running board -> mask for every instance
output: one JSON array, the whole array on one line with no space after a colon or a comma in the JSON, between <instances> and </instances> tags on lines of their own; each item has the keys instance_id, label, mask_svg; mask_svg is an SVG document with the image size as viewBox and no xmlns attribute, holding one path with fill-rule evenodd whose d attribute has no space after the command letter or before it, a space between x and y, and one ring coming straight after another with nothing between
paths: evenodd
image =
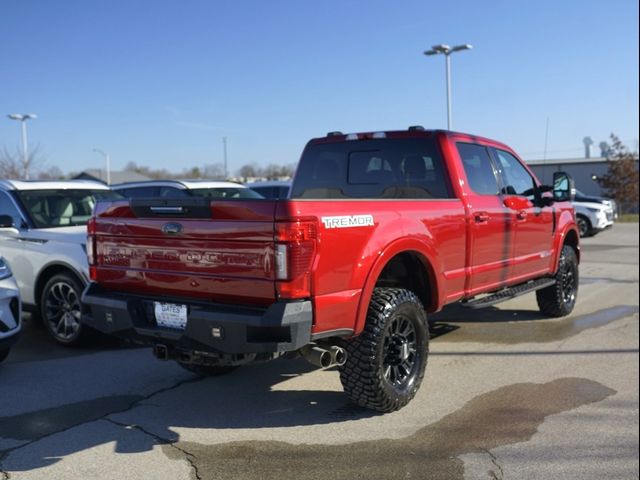
<instances>
[{"instance_id":1,"label":"running board","mask_svg":"<svg viewBox=\"0 0 640 480\"><path fill-rule=\"evenodd\" d=\"M490 295L461 302L461 305L466 308L475 309L487 307L520 296L555 284L556 280L549 278L544 278L532 281L531 281L508 288L502 290Z\"/></svg>"}]
</instances>

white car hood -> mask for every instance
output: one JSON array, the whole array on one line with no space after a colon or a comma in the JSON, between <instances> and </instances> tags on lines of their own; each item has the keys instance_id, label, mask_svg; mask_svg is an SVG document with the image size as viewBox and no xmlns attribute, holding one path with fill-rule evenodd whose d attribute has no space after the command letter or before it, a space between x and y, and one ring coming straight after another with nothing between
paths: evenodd
<instances>
[{"instance_id":1,"label":"white car hood","mask_svg":"<svg viewBox=\"0 0 640 480\"><path fill-rule=\"evenodd\" d=\"M86 226L82 225L78 226L61 227L42 229L35 229L29 230L25 236L30 238L67 243L82 245L86 243L87 233Z\"/></svg>"}]
</instances>

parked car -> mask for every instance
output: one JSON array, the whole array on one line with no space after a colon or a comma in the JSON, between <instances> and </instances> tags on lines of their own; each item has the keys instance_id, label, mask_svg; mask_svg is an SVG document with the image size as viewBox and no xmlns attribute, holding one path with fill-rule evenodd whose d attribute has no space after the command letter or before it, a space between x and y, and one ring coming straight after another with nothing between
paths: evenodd
<instances>
[{"instance_id":1,"label":"parked car","mask_svg":"<svg viewBox=\"0 0 640 480\"><path fill-rule=\"evenodd\" d=\"M87 230L92 282L83 295L83 320L101 331L151 345L158 359L172 359L196 373L218 375L244 364L298 354L321 368L337 366L345 392L358 405L386 412L400 409L414 397L423 379L429 351L428 314L456 301L471 309L488 306L535 290L541 314L557 318L573 311L578 291L579 238L570 201L574 183L566 173L555 172L553 186L543 186L509 146L476 136L414 127L401 131L353 134L334 133L309 142L302 155L288 200L231 199L211 202L180 198L168 200L146 199L99 204Z\"/></svg>"},{"instance_id":2,"label":"parked car","mask_svg":"<svg viewBox=\"0 0 640 480\"><path fill-rule=\"evenodd\" d=\"M588 237L596 234L603 230L611 227L614 223L614 211L612 207L606 204L593 202L583 202L574 200L573 203L576 215L576 220L581 237Z\"/></svg>"},{"instance_id":3,"label":"parked car","mask_svg":"<svg viewBox=\"0 0 640 480\"><path fill-rule=\"evenodd\" d=\"M613 199L605 197L594 195L587 195L576 188L576 193L574 201L584 203L598 203L612 208L614 215L614 222L618 217L618 210L617 203Z\"/></svg>"},{"instance_id":4,"label":"parked car","mask_svg":"<svg viewBox=\"0 0 640 480\"><path fill-rule=\"evenodd\" d=\"M264 198L252 190L241 184L231 182L219 181L195 180L150 180L152 181L134 182L130 182L114 185L111 188L125 197L130 198L150 198L154 197L167 198L202 197L231 199L229 198Z\"/></svg>"},{"instance_id":5,"label":"parked car","mask_svg":"<svg viewBox=\"0 0 640 480\"><path fill-rule=\"evenodd\" d=\"M41 318L47 330L57 342L68 345L80 343L86 336L86 328L80 324L80 297L89 277L86 253L86 224L91 215L97 200L123 198L102 183L90 181L18 181L0 180L0 251L11 266L21 293L23 305Z\"/></svg>"},{"instance_id":6,"label":"parked car","mask_svg":"<svg viewBox=\"0 0 640 480\"><path fill-rule=\"evenodd\" d=\"M9 266L4 258L0 256L0 362L4 361L10 353L10 349L18 339L21 327L20 312L20 297L18 288Z\"/></svg>"},{"instance_id":7,"label":"parked car","mask_svg":"<svg viewBox=\"0 0 640 480\"><path fill-rule=\"evenodd\" d=\"M266 198L273 199L283 199L288 197L289 192L291 185L291 181L264 181L260 182L247 183L246 186Z\"/></svg>"}]
</instances>

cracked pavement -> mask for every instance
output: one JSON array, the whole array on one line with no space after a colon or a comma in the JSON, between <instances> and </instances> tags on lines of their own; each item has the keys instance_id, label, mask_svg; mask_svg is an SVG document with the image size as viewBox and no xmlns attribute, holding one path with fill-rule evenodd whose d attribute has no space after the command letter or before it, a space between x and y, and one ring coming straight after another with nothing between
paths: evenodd
<instances>
[{"instance_id":1,"label":"cracked pavement","mask_svg":"<svg viewBox=\"0 0 640 480\"><path fill-rule=\"evenodd\" d=\"M433 340L425 382L412 404L397 413L382 415L353 406L343 397L337 371L319 371L300 360L283 360L245 367L225 377L201 379L171 363L156 361L147 349L120 348L112 343L73 351L52 345L41 330L31 325L0 371L0 479L83 478L268 479L325 479L330 468L332 478L466 478L470 479L543 478L628 478L638 476L638 224L621 225L583 242L582 284L575 312L568 319L550 320L540 318L531 294L483 311L471 312L452 307L434 316Z\"/></svg>"}]
</instances>

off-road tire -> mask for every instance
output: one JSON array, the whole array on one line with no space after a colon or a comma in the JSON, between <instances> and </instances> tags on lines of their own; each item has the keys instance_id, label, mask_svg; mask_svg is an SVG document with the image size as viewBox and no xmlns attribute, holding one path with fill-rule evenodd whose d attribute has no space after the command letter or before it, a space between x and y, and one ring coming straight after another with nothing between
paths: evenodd
<instances>
[{"instance_id":1,"label":"off-road tire","mask_svg":"<svg viewBox=\"0 0 640 480\"><path fill-rule=\"evenodd\" d=\"M592 236L593 234L592 224L588 218L582 215L576 215L576 221L578 226L579 232L580 237L586 238Z\"/></svg>"},{"instance_id":2,"label":"off-road tire","mask_svg":"<svg viewBox=\"0 0 640 480\"><path fill-rule=\"evenodd\" d=\"M562 249L557 272L555 276L556 283L543 289L536 291L536 295L537 303L541 312L547 316L552 317L562 317L570 314L575 305L577 297L579 281L579 273L577 256L575 250L566 244Z\"/></svg>"},{"instance_id":3,"label":"off-road tire","mask_svg":"<svg viewBox=\"0 0 640 480\"><path fill-rule=\"evenodd\" d=\"M368 310L365 327L361 334L352 340L345 342L347 353L347 360L344 366L340 367L340 378L345 392L355 404L382 412L395 411L407 405L415 395L423 379L428 357L429 332L426 314L423 305L412 291L396 288L375 288ZM407 338L412 337L413 352L407 354L409 347L399 347L393 332L394 327L396 333L403 328L412 332ZM407 373L405 380L394 385L394 374L390 369L398 369ZM403 366L409 363L396 364L392 366L395 350L403 351L397 361L410 363L409 373Z\"/></svg>"},{"instance_id":4,"label":"off-road tire","mask_svg":"<svg viewBox=\"0 0 640 480\"><path fill-rule=\"evenodd\" d=\"M80 322L81 308L80 300L83 290L83 284L71 273L62 272L51 277L46 283L42 291L38 308L39 317L46 330L55 341L66 346L79 346L85 344L92 335L93 331L88 327ZM64 312L74 317L68 321L73 325L65 329L61 327L60 323L53 325L53 311L59 307L65 310L65 302L70 307ZM52 308L52 302L62 304Z\"/></svg>"},{"instance_id":5,"label":"off-road tire","mask_svg":"<svg viewBox=\"0 0 640 480\"><path fill-rule=\"evenodd\" d=\"M177 362L181 367L190 372L203 377L221 376L230 373L238 368L237 366L204 365L183 363L184 362Z\"/></svg>"}]
</instances>

